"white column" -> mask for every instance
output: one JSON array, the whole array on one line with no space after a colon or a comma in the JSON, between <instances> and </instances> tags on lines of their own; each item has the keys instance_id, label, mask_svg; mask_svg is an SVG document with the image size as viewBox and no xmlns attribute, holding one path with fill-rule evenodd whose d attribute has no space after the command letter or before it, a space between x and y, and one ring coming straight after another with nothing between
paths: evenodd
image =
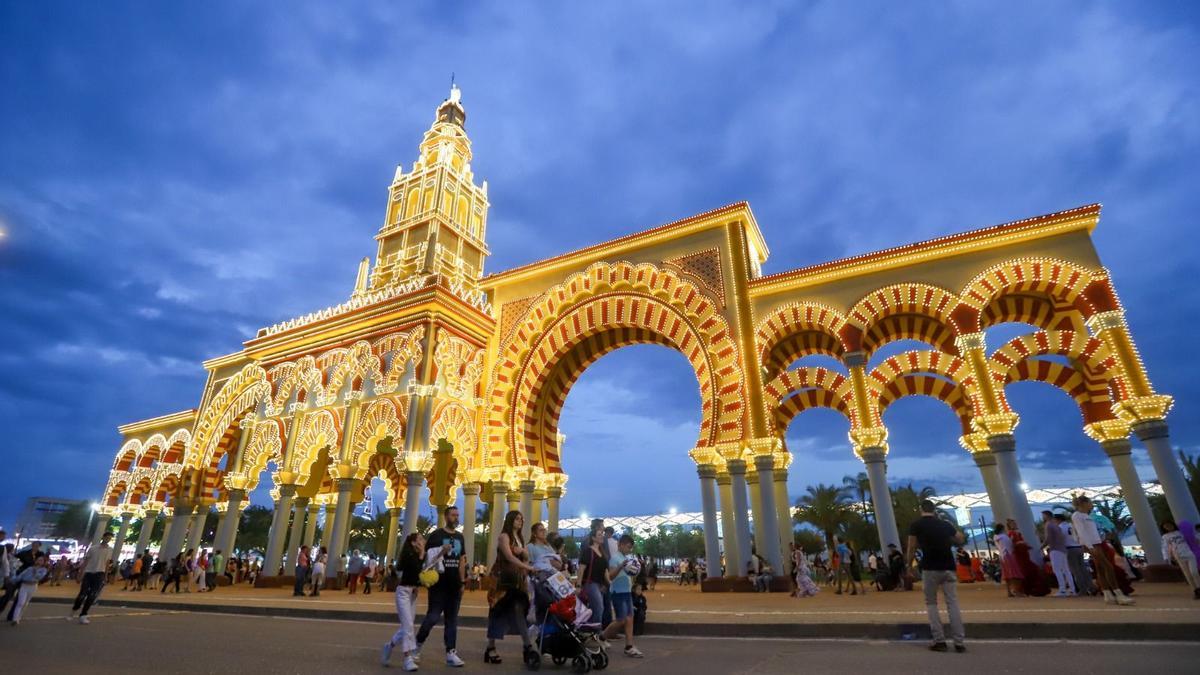
<instances>
[{"instance_id":1,"label":"white column","mask_svg":"<svg viewBox=\"0 0 1200 675\"><path fill-rule=\"evenodd\" d=\"M747 575L747 564L750 559L750 548L749 507L747 503L746 462L740 459L727 461L727 469L731 478L731 487L734 525L737 533L738 555L739 559L735 568L735 576L742 577Z\"/></svg>"},{"instance_id":2,"label":"white column","mask_svg":"<svg viewBox=\"0 0 1200 675\"><path fill-rule=\"evenodd\" d=\"M314 502L310 502L306 508L307 517L305 529L303 536L303 543L307 544L314 548L316 547L316 529L318 522L318 517L321 510L321 506Z\"/></svg>"},{"instance_id":3,"label":"white column","mask_svg":"<svg viewBox=\"0 0 1200 675\"><path fill-rule=\"evenodd\" d=\"M198 551L202 543L203 533L209 511L209 507L203 504L197 507L196 512L192 515L187 537L187 550L191 550Z\"/></svg>"},{"instance_id":4,"label":"white column","mask_svg":"<svg viewBox=\"0 0 1200 675\"><path fill-rule=\"evenodd\" d=\"M774 474L774 457L770 455L760 455L755 458L755 465L760 484L761 520L755 522L755 531L759 533L757 540L760 552L770 563L778 575L784 571L782 552L780 548L778 517L775 505Z\"/></svg>"},{"instance_id":5,"label":"white column","mask_svg":"<svg viewBox=\"0 0 1200 675\"><path fill-rule=\"evenodd\" d=\"M1014 512L1009 505L999 473L995 456L988 449L987 451L973 452L972 456L980 471L993 516L993 522L1003 523Z\"/></svg>"},{"instance_id":6,"label":"white column","mask_svg":"<svg viewBox=\"0 0 1200 675\"><path fill-rule=\"evenodd\" d=\"M214 550L221 550L227 558L232 555L237 532L240 523L241 505L247 493L240 489L229 489L227 496L227 504L226 509L221 515L214 541Z\"/></svg>"},{"instance_id":7,"label":"white column","mask_svg":"<svg viewBox=\"0 0 1200 675\"><path fill-rule=\"evenodd\" d=\"M478 500L481 489L480 483L469 482L462 485L462 489L464 496L464 503L462 516L464 539L464 564L475 564L475 550L477 522Z\"/></svg>"},{"instance_id":8,"label":"white column","mask_svg":"<svg viewBox=\"0 0 1200 675\"><path fill-rule=\"evenodd\" d=\"M424 481L424 474L419 471L407 471L406 476L407 488L406 495L403 534L405 538L417 529L420 504L420 491Z\"/></svg>"},{"instance_id":9,"label":"white column","mask_svg":"<svg viewBox=\"0 0 1200 675\"><path fill-rule=\"evenodd\" d=\"M747 473L746 480L751 518L751 551L756 552L766 558L761 542L762 504L758 473Z\"/></svg>"},{"instance_id":10,"label":"white column","mask_svg":"<svg viewBox=\"0 0 1200 675\"><path fill-rule=\"evenodd\" d=\"M789 576L793 575L791 559L787 552L790 551L789 545L794 541L794 528L787 486L788 473L787 469L777 468L774 472L774 481L775 501L780 539L780 551L784 558L783 565Z\"/></svg>"},{"instance_id":11,"label":"white column","mask_svg":"<svg viewBox=\"0 0 1200 675\"><path fill-rule=\"evenodd\" d=\"M95 546L99 544L104 532L108 529L112 516L103 514L98 514L96 517L96 527L93 534L90 546Z\"/></svg>"},{"instance_id":12,"label":"white column","mask_svg":"<svg viewBox=\"0 0 1200 675\"><path fill-rule=\"evenodd\" d=\"M341 571L341 558L345 548L344 540L349 527L349 521L351 494L357 485L355 479L349 478L341 478L336 480L338 493L333 523L327 535L327 546L328 553L327 570L331 571L327 574L330 579L336 579L337 573Z\"/></svg>"},{"instance_id":13,"label":"white column","mask_svg":"<svg viewBox=\"0 0 1200 675\"><path fill-rule=\"evenodd\" d=\"M563 491L561 487L551 487L547 489L547 531L556 533L559 529L560 502Z\"/></svg>"},{"instance_id":14,"label":"white column","mask_svg":"<svg viewBox=\"0 0 1200 675\"><path fill-rule=\"evenodd\" d=\"M395 560L401 513L401 507L392 507L388 509L388 523L387 538L385 558L385 564L389 566L393 565Z\"/></svg>"},{"instance_id":15,"label":"white column","mask_svg":"<svg viewBox=\"0 0 1200 675\"><path fill-rule=\"evenodd\" d=\"M295 575L299 548L309 542L301 541L304 529L309 498L299 497L293 501L293 517L288 542L285 547L286 555L286 571L293 576Z\"/></svg>"},{"instance_id":16,"label":"white column","mask_svg":"<svg viewBox=\"0 0 1200 675\"><path fill-rule=\"evenodd\" d=\"M280 566L291 513L291 508L296 489L295 485L284 484L279 487L279 499L276 504L271 527L269 533L268 544L263 566L263 576L272 577L277 575Z\"/></svg>"},{"instance_id":17,"label":"white column","mask_svg":"<svg viewBox=\"0 0 1200 675\"><path fill-rule=\"evenodd\" d=\"M721 528L725 558L725 577L730 578L737 577L738 568L743 565L740 555L740 548L737 538L737 531L733 514L734 510L731 485L732 480L729 474L725 472L719 472L716 479L720 500L720 512Z\"/></svg>"},{"instance_id":18,"label":"white column","mask_svg":"<svg viewBox=\"0 0 1200 675\"><path fill-rule=\"evenodd\" d=\"M716 477L717 473L715 466L708 464L702 464L697 467L700 480L705 546L705 556L708 567L708 576L715 577L719 576L719 569L720 553L717 529Z\"/></svg>"},{"instance_id":19,"label":"white column","mask_svg":"<svg viewBox=\"0 0 1200 675\"><path fill-rule=\"evenodd\" d=\"M129 512L120 514L120 522L118 532L113 543L113 558L114 562L119 561L122 549L128 534L128 530L132 522L133 514Z\"/></svg>"},{"instance_id":20,"label":"white column","mask_svg":"<svg viewBox=\"0 0 1200 675\"><path fill-rule=\"evenodd\" d=\"M522 529L522 535L527 543L529 540L531 527L533 523L532 519L533 515L532 513L533 493L536 488L536 483L531 480L522 480L519 484L520 497L519 508L524 518L524 525Z\"/></svg>"},{"instance_id":21,"label":"white column","mask_svg":"<svg viewBox=\"0 0 1200 675\"><path fill-rule=\"evenodd\" d=\"M1168 424L1164 419L1139 422L1133 425L1133 430L1146 447L1158 479L1163 488L1165 497L1175 522L1188 521L1194 524L1200 522L1200 513L1190 493L1187 481L1182 471L1170 442Z\"/></svg>"},{"instance_id":22,"label":"white column","mask_svg":"<svg viewBox=\"0 0 1200 675\"><path fill-rule=\"evenodd\" d=\"M1165 564L1161 541L1149 502L1131 457L1132 445L1128 438L1117 438L1103 441L1100 444L1110 459L1119 482L1124 500L1130 512L1139 541L1143 547L1148 564Z\"/></svg>"},{"instance_id":23,"label":"white column","mask_svg":"<svg viewBox=\"0 0 1200 675\"><path fill-rule=\"evenodd\" d=\"M489 568L496 562L498 539L504 520L508 488L507 484L500 481L492 481L493 500L489 538L489 549L487 553L487 564Z\"/></svg>"},{"instance_id":24,"label":"white column","mask_svg":"<svg viewBox=\"0 0 1200 675\"><path fill-rule=\"evenodd\" d=\"M998 434L987 437L988 445L996 459L997 467L1009 505L1012 511L1011 517L1017 522L1020 531L1026 542L1030 544L1030 556L1039 567L1044 559L1040 548L1036 545L1039 540L1031 509L1028 503L1015 453L1015 437L1011 434Z\"/></svg>"},{"instance_id":25,"label":"white column","mask_svg":"<svg viewBox=\"0 0 1200 675\"><path fill-rule=\"evenodd\" d=\"M900 539L889 487L886 476L886 450L877 446L862 449L862 458L866 466L874 507L877 529L882 551L886 551L889 544L895 544L899 550L903 551L903 543Z\"/></svg>"},{"instance_id":26,"label":"white column","mask_svg":"<svg viewBox=\"0 0 1200 675\"><path fill-rule=\"evenodd\" d=\"M531 516L532 523L537 523L542 522L544 525L544 506L546 499L546 495L545 491L539 490L535 490L533 494ZM551 530L547 529L547 533Z\"/></svg>"},{"instance_id":27,"label":"white column","mask_svg":"<svg viewBox=\"0 0 1200 675\"><path fill-rule=\"evenodd\" d=\"M137 552L143 552L148 549L150 538L156 522L159 511L149 509L144 511L141 523L141 530L136 545Z\"/></svg>"},{"instance_id":28,"label":"white column","mask_svg":"<svg viewBox=\"0 0 1200 675\"><path fill-rule=\"evenodd\" d=\"M159 556L165 560L169 560L179 553L182 531L192 511L188 508L185 515L184 508L181 504L177 503L172 506L171 511L167 513L163 536L160 545Z\"/></svg>"}]
</instances>

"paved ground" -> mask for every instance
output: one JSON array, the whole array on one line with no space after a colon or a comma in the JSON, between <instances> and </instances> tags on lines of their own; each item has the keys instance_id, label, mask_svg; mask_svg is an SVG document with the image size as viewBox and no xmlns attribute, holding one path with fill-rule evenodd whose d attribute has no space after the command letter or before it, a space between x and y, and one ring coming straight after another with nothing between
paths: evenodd
<instances>
[{"instance_id":1,"label":"paved ground","mask_svg":"<svg viewBox=\"0 0 1200 675\"><path fill-rule=\"evenodd\" d=\"M51 673L234 673L379 672L378 649L393 629L379 623L258 617L127 609L103 605L94 610L92 625L83 626L63 621L63 605L35 602L18 628L0 624L0 657L7 666L27 666ZM972 674L1009 672L1102 673L1141 672L1190 673L1200 658L1200 643L1032 641L972 641L966 654L927 652L923 643L856 640L787 640L647 637L639 641L648 658L639 662L616 655L608 672L697 675L706 673L846 673L875 671L881 673L968 672ZM460 630L460 651L468 661L467 672L521 672L518 643L512 638L500 647L506 663L489 667L480 662L484 638L480 629ZM439 631L432 636L422 672L449 670L438 658ZM542 672L570 672L547 663Z\"/></svg>"},{"instance_id":2,"label":"paved ground","mask_svg":"<svg viewBox=\"0 0 1200 675\"><path fill-rule=\"evenodd\" d=\"M700 593L697 588L663 584L649 594L649 624L731 624L891 624L926 621L921 592L870 592L863 596L835 595L827 588L814 598L795 599L786 594ZM960 584L959 599L967 623L1047 624L1084 622L1091 623L1144 624L1180 623L1200 625L1200 606L1183 583L1137 585L1136 607L1107 607L1098 598L1008 598L997 584ZM389 617L394 613L393 595L389 593L347 595L346 591L326 591L318 598L292 598L290 589L255 589L245 585L222 587L214 593L193 593L123 592L120 583L106 587L102 596L108 603L131 604L140 602L179 603L195 608L210 605L237 605L262 609L281 608L336 612L373 612ZM482 592L468 592L463 603L463 615L482 619L486 614L486 598ZM73 598L79 586L69 583L60 587L42 587L38 598Z\"/></svg>"}]
</instances>

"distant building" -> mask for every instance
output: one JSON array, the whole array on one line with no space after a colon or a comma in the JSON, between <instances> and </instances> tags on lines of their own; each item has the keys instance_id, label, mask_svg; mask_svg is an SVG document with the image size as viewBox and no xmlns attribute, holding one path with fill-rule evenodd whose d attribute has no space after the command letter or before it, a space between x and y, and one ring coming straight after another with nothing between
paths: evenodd
<instances>
[{"instance_id":1,"label":"distant building","mask_svg":"<svg viewBox=\"0 0 1200 675\"><path fill-rule=\"evenodd\" d=\"M30 498L26 501L26 505L11 534L15 536L18 532L23 539L54 539L55 529L59 519L68 509L85 503L85 500L76 500L39 496Z\"/></svg>"}]
</instances>

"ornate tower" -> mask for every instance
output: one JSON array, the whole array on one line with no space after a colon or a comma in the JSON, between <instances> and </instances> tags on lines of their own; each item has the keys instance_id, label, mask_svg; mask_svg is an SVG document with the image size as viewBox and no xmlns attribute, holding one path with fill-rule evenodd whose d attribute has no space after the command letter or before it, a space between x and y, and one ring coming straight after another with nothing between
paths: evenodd
<instances>
[{"instance_id":1,"label":"ornate tower","mask_svg":"<svg viewBox=\"0 0 1200 675\"><path fill-rule=\"evenodd\" d=\"M434 275L442 275L453 285L472 291L477 290L488 251L485 241L486 222L488 207L486 181L476 186L470 163L472 156L470 142L465 130L466 115L457 86L452 85L449 97L437 108L435 120L419 146L419 157L408 174L399 165L390 188L385 221L377 235L378 249L374 269L368 280L364 261L355 290L356 295Z\"/></svg>"}]
</instances>

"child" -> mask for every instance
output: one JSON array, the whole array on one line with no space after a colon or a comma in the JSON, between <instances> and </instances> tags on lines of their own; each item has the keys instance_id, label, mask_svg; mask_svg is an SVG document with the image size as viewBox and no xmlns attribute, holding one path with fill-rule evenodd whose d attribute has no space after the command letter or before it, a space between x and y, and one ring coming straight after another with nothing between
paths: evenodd
<instances>
[{"instance_id":1,"label":"child","mask_svg":"<svg viewBox=\"0 0 1200 675\"><path fill-rule=\"evenodd\" d=\"M20 585L16 601L9 614L8 618L13 626L18 625L25 607L28 603L36 590L38 584L46 578L49 572L46 555L42 552L38 552L35 557L34 564L26 568L12 579L15 584Z\"/></svg>"},{"instance_id":2,"label":"child","mask_svg":"<svg viewBox=\"0 0 1200 675\"><path fill-rule=\"evenodd\" d=\"M634 584L633 591L634 627L633 631L635 636L643 635L648 605L645 593L647 586L644 584Z\"/></svg>"}]
</instances>

